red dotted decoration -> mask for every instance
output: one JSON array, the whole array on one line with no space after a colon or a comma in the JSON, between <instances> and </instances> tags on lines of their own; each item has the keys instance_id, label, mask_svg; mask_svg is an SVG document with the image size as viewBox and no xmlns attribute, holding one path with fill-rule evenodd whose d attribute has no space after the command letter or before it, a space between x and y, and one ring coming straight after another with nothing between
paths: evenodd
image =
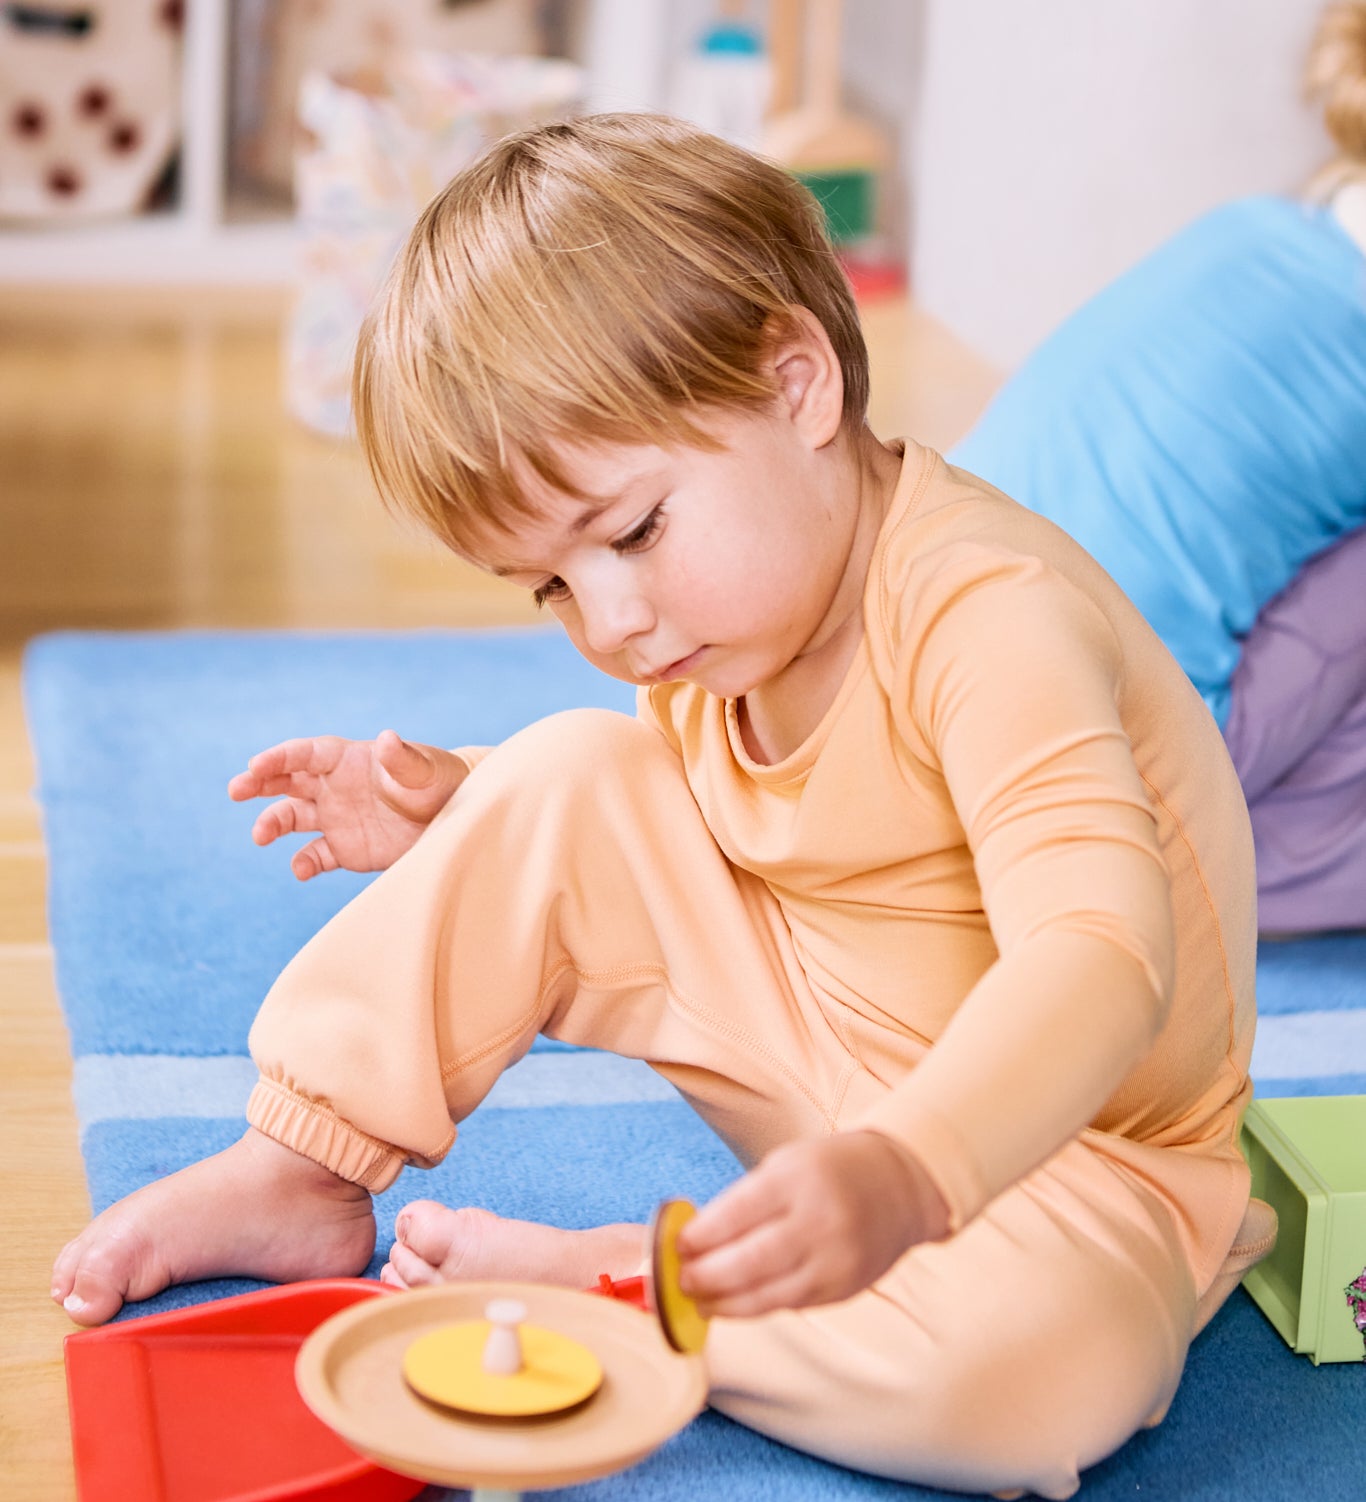
<instances>
[{"instance_id":1,"label":"red dotted decoration","mask_svg":"<svg viewBox=\"0 0 1366 1502\"><path fill-rule=\"evenodd\" d=\"M109 148L117 154L127 154L136 150L142 141L142 131L136 123L124 121L117 124L111 130L108 137Z\"/></svg>"},{"instance_id":2,"label":"red dotted decoration","mask_svg":"<svg viewBox=\"0 0 1366 1502\"><path fill-rule=\"evenodd\" d=\"M39 104L31 102L23 102L12 113L11 123L15 134L22 138L33 139L41 136L46 131L47 121L46 113Z\"/></svg>"},{"instance_id":3,"label":"red dotted decoration","mask_svg":"<svg viewBox=\"0 0 1366 1502\"><path fill-rule=\"evenodd\" d=\"M111 90L101 84L94 82L81 91L77 98L77 111L80 116L90 119L98 118L108 113L112 102Z\"/></svg>"},{"instance_id":4,"label":"red dotted decoration","mask_svg":"<svg viewBox=\"0 0 1366 1502\"><path fill-rule=\"evenodd\" d=\"M60 165L50 169L46 177L46 185L50 193L57 197L69 198L78 194L83 189L83 182L78 172L70 166Z\"/></svg>"},{"instance_id":5,"label":"red dotted decoration","mask_svg":"<svg viewBox=\"0 0 1366 1502\"><path fill-rule=\"evenodd\" d=\"M170 29L178 32L183 29L185 17L185 6L182 0L162 0L158 12L161 23Z\"/></svg>"}]
</instances>

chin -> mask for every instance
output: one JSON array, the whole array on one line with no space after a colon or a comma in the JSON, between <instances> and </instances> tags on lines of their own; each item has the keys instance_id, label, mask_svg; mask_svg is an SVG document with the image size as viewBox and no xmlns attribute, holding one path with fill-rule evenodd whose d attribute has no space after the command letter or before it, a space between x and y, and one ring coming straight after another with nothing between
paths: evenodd
<instances>
[{"instance_id":1,"label":"chin","mask_svg":"<svg viewBox=\"0 0 1366 1502\"><path fill-rule=\"evenodd\" d=\"M721 670L710 672L704 671L696 676L691 676L685 681L717 698L738 700L756 689L772 675L765 673L743 672L732 668L728 671Z\"/></svg>"}]
</instances>

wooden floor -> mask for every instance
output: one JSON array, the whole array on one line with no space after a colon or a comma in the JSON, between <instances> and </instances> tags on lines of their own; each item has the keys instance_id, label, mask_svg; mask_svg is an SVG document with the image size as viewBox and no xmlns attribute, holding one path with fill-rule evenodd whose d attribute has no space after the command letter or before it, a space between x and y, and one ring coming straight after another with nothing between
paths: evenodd
<instances>
[{"instance_id":1,"label":"wooden floor","mask_svg":"<svg viewBox=\"0 0 1366 1502\"><path fill-rule=\"evenodd\" d=\"M51 1257L89 1216L70 1093L70 1056L54 985L44 914L45 860L20 696L20 655L26 638L52 628L382 627L515 623L531 618L523 592L481 576L398 531L379 510L354 448L303 432L283 415L278 371L282 301L259 293L79 293L0 289L0 1156L6 1204L0 1259L0 1497L5 1502L68 1502L73 1496L61 1355L61 1339L72 1327L47 1293ZM874 369L872 424L884 436L905 432L942 449L966 429L996 384L995 374L914 309L893 298L864 310Z\"/></svg>"}]
</instances>

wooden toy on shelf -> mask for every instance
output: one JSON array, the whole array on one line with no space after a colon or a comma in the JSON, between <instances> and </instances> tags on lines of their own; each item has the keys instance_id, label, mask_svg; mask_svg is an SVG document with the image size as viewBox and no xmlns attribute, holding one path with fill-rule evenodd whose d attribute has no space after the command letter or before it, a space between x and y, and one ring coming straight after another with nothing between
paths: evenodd
<instances>
[{"instance_id":1,"label":"wooden toy on shelf","mask_svg":"<svg viewBox=\"0 0 1366 1502\"><path fill-rule=\"evenodd\" d=\"M179 143L181 46L184 6L179 0L145 0L139 4L88 1L80 7L33 3L0 5L0 222L55 224L131 215L144 207L174 154Z\"/></svg>"},{"instance_id":2,"label":"wooden toy on shelf","mask_svg":"<svg viewBox=\"0 0 1366 1502\"><path fill-rule=\"evenodd\" d=\"M842 0L804 0L804 17L798 0L775 0L770 25L770 45L774 75L772 109L758 149L783 165L807 185L823 205L832 240L841 247L869 238L875 228L875 191L878 175L890 165L892 151L888 134L872 122L847 111L842 102L841 54Z\"/></svg>"}]
</instances>

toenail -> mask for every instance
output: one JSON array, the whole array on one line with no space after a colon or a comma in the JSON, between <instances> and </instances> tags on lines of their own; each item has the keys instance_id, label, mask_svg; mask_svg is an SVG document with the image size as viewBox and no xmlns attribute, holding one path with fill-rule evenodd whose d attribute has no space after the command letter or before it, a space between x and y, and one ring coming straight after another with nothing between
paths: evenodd
<instances>
[{"instance_id":1,"label":"toenail","mask_svg":"<svg viewBox=\"0 0 1366 1502\"><path fill-rule=\"evenodd\" d=\"M406 1240L407 1233L410 1226L410 1217L405 1213L401 1213L397 1219L395 1227L396 1237L400 1240Z\"/></svg>"},{"instance_id":2,"label":"toenail","mask_svg":"<svg viewBox=\"0 0 1366 1502\"><path fill-rule=\"evenodd\" d=\"M63 1308L68 1312L74 1314L81 1313L86 1307L86 1301L73 1292L63 1302Z\"/></svg>"}]
</instances>

